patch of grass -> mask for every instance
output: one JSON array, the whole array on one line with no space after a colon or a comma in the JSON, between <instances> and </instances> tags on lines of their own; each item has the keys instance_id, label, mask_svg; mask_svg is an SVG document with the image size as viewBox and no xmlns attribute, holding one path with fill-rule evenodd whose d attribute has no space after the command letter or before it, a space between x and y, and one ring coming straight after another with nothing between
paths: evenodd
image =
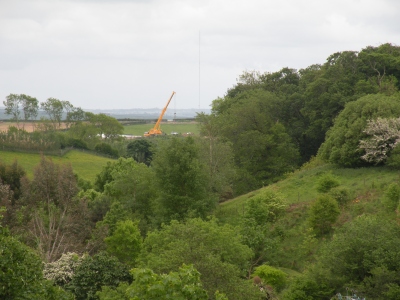
<instances>
[{"instance_id":1,"label":"patch of grass","mask_svg":"<svg viewBox=\"0 0 400 300\"><path fill-rule=\"evenodd\" d=\"M94 182L96 174L100 173L103 167L107 162L113 160L111 159L75 150L71 150L62 157L56 156L49 156L56 164L71 164L74 172L77 173L80 178ZM17 160L19 165L23 167L27 173L28 178L32 178L34 169L39 163L41 158L40 154L23 153L7 151L0 151L0 161L10 164Z\"/></svg>"},{"instance_id":2,"label":"patch of grass","mask_svg":"<svg viewBox=\"0 0 400 300\"><path fill-rule=\"evenodd\" d=\"M159 126L163 132L169 135L172 132L176 132L180 134L191 132L192 134L199 135L199 125L196 123L192 123L182 122L184 123L177 122L172 123L163 123ZM144 132L146 132L153 128L155 124L149 124L140 124L130 125L124 126L124 134L128 134L140 136L143 136Z\"/></svg>"}]
</instances>

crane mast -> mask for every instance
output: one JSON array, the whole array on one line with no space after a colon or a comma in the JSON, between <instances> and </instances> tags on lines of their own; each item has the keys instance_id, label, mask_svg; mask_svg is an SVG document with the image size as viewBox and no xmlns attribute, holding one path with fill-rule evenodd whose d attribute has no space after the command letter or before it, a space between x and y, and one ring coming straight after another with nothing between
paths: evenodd
<instances>
[{"instance_id":1,"label":"crane mast","mask_svg":"<svg viewBox=\"0 0 400 300\"><path fill-rule=\"evenodd\" d=\"M163 109L154 127L144 134L145 138L146 137L154 135L161 135L162 133L161 129L160 128L160 124L165 113L175 93L174 91L173 91L167 103Z\"/></svg>"}]
</instances>

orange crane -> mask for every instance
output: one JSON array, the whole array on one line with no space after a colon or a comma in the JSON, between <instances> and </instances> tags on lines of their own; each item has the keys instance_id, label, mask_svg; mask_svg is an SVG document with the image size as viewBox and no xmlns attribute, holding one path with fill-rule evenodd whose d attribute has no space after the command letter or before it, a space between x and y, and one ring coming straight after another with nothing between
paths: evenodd
<instances>
[{"instance_id":1,"label":"orange crane","mask_svg":"<svg viewBox=\"0 0 400 300\"><path fill-rule=\"evenodd\" d=\"M175 93L174 91L173 91L166 105L162 111L154 127L147 132L143 133L145 137L157 135L161 135L162 133L161 129L160 128L160 124L165 113L169 104L171 101Z\"/></svg>"}]
</instances>

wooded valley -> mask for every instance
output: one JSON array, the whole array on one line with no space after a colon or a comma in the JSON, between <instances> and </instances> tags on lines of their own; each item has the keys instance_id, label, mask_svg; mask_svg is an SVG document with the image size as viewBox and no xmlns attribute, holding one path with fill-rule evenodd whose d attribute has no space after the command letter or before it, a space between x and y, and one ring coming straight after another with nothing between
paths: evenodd
<instances>
[{"instance_id":1,"label":"wooded valley","mask_svg":"<svg viewBox=\"0 0 400 300\"><path fill-rule=\"evenodd\" d=\"M39 102L32 96L11 94L3 101L10 119L19 124L0 133L0 299L219 299L343 299L347 296L362 299L400 299L400 231L398 214L400 207L400 145L400 47L385 43L377 47L368 46L358 51L345 51L332 54L324 63L297 70L286 67L274 73L244 72L224 96L213 101L211 114L197 114L199 135L160 136L127 140L120 136L125 128L114 118L101 114L88 113L66 101L50 98L39 106L48 114L36 121ZM73 153L75 160L83 152L91 174L69 164L58 163L56 157ZM5 153L12 152L39 156L38 163L27 173L28 160L5 161ZM25 130L24 124L34 119L35 130ZM101 162L90 159L100 156L107 158Z\"/></svg>"}]
</instances>

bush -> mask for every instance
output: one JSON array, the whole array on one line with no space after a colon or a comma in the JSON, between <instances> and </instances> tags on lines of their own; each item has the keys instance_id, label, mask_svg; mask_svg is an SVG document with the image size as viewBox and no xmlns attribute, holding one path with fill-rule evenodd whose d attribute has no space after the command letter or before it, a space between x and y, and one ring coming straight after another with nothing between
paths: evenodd
<instances>
[{"instance_id":1,"label":"bush","mask_svg":"<svg viewBox=\"0 0 400 300\"><path fill-rule=\"evenodd\" d=\"M389 186L386 190L384 195L383 202L384 206L390 211L393 211L398 207L400 198L400 187L398 184L394 183L393 183L389 185Z\"/></svg>"},{"instance_id":2,"label":"bush","mask_svg":"<svg viewBox=\"0 0 400 300\"><path fill-rule=\"evenodd\" d=\"M87 150L88 148L88 147L87 143L80 139L73 138L69 138L67 142L67 146L72 147L78 149L82 149Z\"/></svg>"},{"instance_id":3,"label":"bush","mask_svg":"<svg viewBox=\"0 0 400 300\"><path fill-rule=\"evenodd\" d=\"M119 155L118 151L116 149L112 148L112 146L106 143L100 143L95 146L95 151L102 154L108 155L112 157L116 157L116 159Z\"/></svg>"},{"instance_id":4,"label":"bush","mask_svg":"<svg viewBox=\"0 0 400 300\"><path fill-rule=\"evenodd\" d=\"M342 187L335 187L331 189L328 194L334 199L338 202L339 205L344 205L348 203L348 202L351 198L351 194L348 188Z\"/></svg>"},{"instance_id":5,"label":"bush","mask_svg":"<svg viewBox=\"0 0 400 300\"><path fill-rule=\"evenodd\" d=\"M320 195L310 208L309 217L308 221L310 225L314 230L317 234L322 235L328 233L332 230L332 226L335 222L340 213L337 201L327 194L322 194L324 195Z\"/></svg>"},{"instance_id":6,"label":"bush","mask_svg":"<svg viewBox=\"0 0 400 300\"><path fill-rule=\"evenodd\" d=\"M338 179L333 175L329 173L327 173L320 177L317 182L317 191L321 193L325 193L329 192L332 188L339 186L340 183Z\"/></svg>"},{"instance_id":7,"label":"bush","mask_svg":"<svg viewBox=\"0 0 400 300\"><path fill-rule=\"evenodd\" d=\"M386 161L385 165L386 165L391 168L396 169L400 169L400 147L398 144L391 152L389 156Z\"/></svg>"}]
</instances>

